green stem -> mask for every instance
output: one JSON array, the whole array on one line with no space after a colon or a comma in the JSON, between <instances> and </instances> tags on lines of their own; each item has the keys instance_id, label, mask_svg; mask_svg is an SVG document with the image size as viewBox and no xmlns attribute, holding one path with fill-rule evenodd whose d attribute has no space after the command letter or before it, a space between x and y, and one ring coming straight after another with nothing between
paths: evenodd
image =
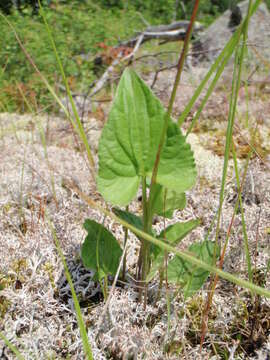
<instances>
[{"instance_id":1,"label":"green stem","mask_svg":"<svg viewBox=\"0 0 270 360\"><path fill-rule=\"evenodd\" d=\"M217 224L216 231L216 244L217 246L219 232L223 201L224 201L224 193L228 167L229 157L232 140L232 136L235 117L237 105L238 93L240 88L241 82L242 69L244 58L244 54L246 45L248 25L251 14L251 7L252 1L250 0L248 8L248 14L242 30L243 32L243 43L241 49L240 56L238 56L238 51L239 47L237 47L235 57L234 72L232 86L232 92L230 102L230 106L228 122L226 137L226 144L225 149L223 170L221 188L220 192L219 207Z\"/></svg>"},{"instance_id":2,"label":"green stem","mask_svg":"<svg viewBox=\"0 0 270 360\"><path fill-rule=\"evenodd\" d=\"M149 225L149 216L147 204L147 192L146 177L143 177L142 182L142 191L143 211L143 222L144 232L149 233L150 233L151 226L150 228ZM149 267L149 257L150 247L149 242L148 242L143 239L142 240L142 259L141 257L142 265L141 263L142 269L140 281L141 280L145 282Z\"/></svg>"},{"instance_id":3,"label":"green stem","mask_svg":"<svg viewBox=\"0 0 270 360\"><path fill-rule=\"evenodd\" d=\"M89 163L92 171L95 169L95 162L89 145L88 142L87 136L83 128L82 122L81 121L75 104L70 90L69 86L61 60L59 56L51 30L46 19L44 11L41 4L40 0L38 0L40 11L42 17L53 49L58 65L61 74L65 87L72 109L76 122L75 123L75 129L78 133L86 149L86 151ZM94 175L93 171L91 175Z\"/></svg>"},{"instance_id":4,"label":"green stem","mask_svg":"<svg viewBox=\"0 0 270 360\"><path fill-rule=\"evenodd\" d=\"M122 270L122 280L125 281L126 265L127 250L124 254ZM124 250L126 247L128 236L128 230L129 229L125 228L124 233ZM128 212L129 207L127 205L125 211Z\"/></svg>"},{"instance_id":5,"label":"green stem","mask_svg":"<svg viewBox=\"0 0 270 360\"><path fill-rule=\"evenodd\" d=\"M237 94L235 94L236 82L237 67L238 57L238 48L237 46L235 57L233 76L230 103L227 128L226 135L226 140L224 158L222 178L219 199L219 205L217 218L217 222L215 238L215 244L213 260L214 265L216 261L216 253L218 244L218 240L220 228L221 217L224 198L225 187L227 175L229 159L231 145L233 128L234 122L234 99Z\"/></svg>"}]
</instances>

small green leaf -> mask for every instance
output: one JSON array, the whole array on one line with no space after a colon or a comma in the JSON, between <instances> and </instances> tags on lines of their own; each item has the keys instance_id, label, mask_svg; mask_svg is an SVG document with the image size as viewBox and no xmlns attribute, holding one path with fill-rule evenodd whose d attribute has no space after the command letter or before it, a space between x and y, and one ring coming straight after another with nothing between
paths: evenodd
<instances>
[{"instance_id":1,"label":"small green leaf","mask_svg":"<svg viewBox=\"0 0 270 360\"><path fill-rule=\"evenodd\" d=\"M180 243L183 238L200 224L200 220L196 219L197 220L192 220L185 222L177 223L169 226L159 234L158 239L164 239L164 236L168 243L175 246ZM154 278L156 272L164 266L164 251L160 248L156 246L152 246L152 259L153 257L152 265L150 271L148 275L147 282Z\"/></svg>"},{"instance_id":2,"label":"small green leaf","mask_svg":"<svg viewBox=\"0 0 270 360\"><path fill-rule=\"evenodd\" d=\"M103 129L99 145L99 168L97 180L98 189L106 201L119 206L127 205L136 196L142 176L151 178L163 127L166 111L158 99L136 73L128 67L122 75L110 113L108 120ZM193 153L177 125L170 119L168 128L166 141L162 152L157 177L158 183L178 192L183 192L194 185L196 174Z\"/></svg>"},{"instance_id":3,"label":"small green leaf","mask_svg":"<svg viewBox=\"0 0 270 360\"><path fill-rule=\"evenodd\" d=\"M132 225L141 230L143 230L143 226L142 219L134 214L127 211L123 211L123 210L117 208L113 208L113 212L119 217L123 220L127 222L131 225Z\"/></svg>"},{"instance_id":4,"label":"small green leaf","mask_svg":"<svg viewBox=\"0 0 270 360\"><path fill-rule=\"evenodd\" d=\"M194 219L196 220L191 220L184 222L179 222L175 224L169 226L164 230L161 231L158 238L162 239L162 238L166 237L166 238L171 245L177 245L183 238L200 224L200 220L198 219Z\"/></svg>"},{"instance_id":5,"label":"small green leaf","mask_svg":"<svg viewBox=\"0 0 270 360\"><path fill-rule=\"evenodd\" d=\"M134 226L138 229L143 230L143 223L141 218L127 211L120 210L120 209L115 208L114 207L113 212L123 220ZM154 229L151 229L151 235L156 236L156 233ZM139 240L141 240L135 233L133 234L138 237Z\"/></svg>"},{"instance_id":6,"label":"small green leaf","mask_svg":"<svg viewBox=\"0 0 270 360\"><path fill-rule=\"evenodd\" d=\"M99 273L99 278L104 277L110 274L114 276L117 270L122 253L122 250L117 240L105 227L98 223L92 220L88 219L84 221L84 227L88 233L82 246L81 254L83 263L85 267L95 270Z\"/></svg>"},{"instance_id":7,"label":"small green leaf","mask_svg":"<svg viewBox=\"0 0 270 360\"><path fill-rule=\"evenodd\" d=\"M175 257L169 262L167 270L168 277L168 281L173 283L180 284L182 287L185 299L191 296L200 289L209 276L209 272L197 267L186 261L183 261L180 257ZM213 260L213 255L215 243L207 240L201 243L192 244L187 250L201 260L211 265ZM220 251L218 247L218 253Z\"/></svg>"},{"instance_id":8,"label":"small green leaf","mask_svg":"<svg viewBox=\"0 0 270 360\"><path fill-rule=\"evenodd\" d=\"M185 208L186 204L186 198L185 193L181 192L181 194L174 190L168 189L165 188L165 187L158 184L155 184L153 188L153 199L152 208L153 214L158 214L156 215L164 216L168 218L172 218L173 214L173 211L177 209L179 210L183 210ZM164 204L164 199L165 201L165 207Z\"/></svg>"}]
</instances>

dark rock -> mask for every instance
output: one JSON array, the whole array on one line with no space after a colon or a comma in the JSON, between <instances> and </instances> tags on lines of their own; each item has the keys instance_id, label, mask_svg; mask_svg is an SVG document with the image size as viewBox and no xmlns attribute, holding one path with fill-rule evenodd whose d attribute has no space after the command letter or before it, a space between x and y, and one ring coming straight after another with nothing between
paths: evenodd
<instances>
[{"instance_id":1,"label":"dark rock","mask_svg":"<svg viewBox=\"0 0 270 360\"><path fill-rule=\"evenodd\" d=\"M193 52L198 54L194 60L195 64L205 61L214 61L222 50L232 35L232 30L236 29L233 25L241 22L240 16L244 18L246 16L248 9L248 0L239 3L233 10L228 10L223 14L201 34L198 40L193 44ZM265 4L261 3L256 12L250 19L248 34L249 56L249 60L254 62L258 61L257 57L252 49L253 46L263 57L268 58L270 57L270 14Z\"/></svg>"},{"instance_id":2,"label":"dark rock","mask_svg":"<svg viewBox=\"0 0 270 360\"><path fill-rule=\"evenodd\" d=\"M231 11L230 20L228 26L229 28L233 28L233 29L239 25L241 23L242 19L242 15L241 10L239 6L234 6Z\"/></svg>"}]
</instances>

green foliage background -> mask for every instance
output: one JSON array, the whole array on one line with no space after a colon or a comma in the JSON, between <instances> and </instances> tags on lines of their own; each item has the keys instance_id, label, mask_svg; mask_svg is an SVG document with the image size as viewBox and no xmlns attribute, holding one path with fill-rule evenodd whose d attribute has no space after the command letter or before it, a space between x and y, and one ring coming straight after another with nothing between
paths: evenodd
<instances>
[{"instance_id":1,"label":"green foliage background","mask_svg":"<svg viewBox=\"0 0 270 360\"><path fill-rule=\"evenodd\" d=\"M98 75L93 62L96 53L102 50L99 45L102 41L107 45L115 45L120 39L125 39L146 26L142 17L150 24L168 23L176 19L188 18L192 9L194 0L184 0L185 13L180 5L175 12L175 0L83 0L43 0L43 5L46 9L47 19L52 29L57 48L63 62L66 75L70 83L71 91L84 91ZM0 29L1 33L0 42L0 111L18 111L22 112L26 110L22 97L18 90L18 84L32 105L36 104L46 106L51 104L51 98L23 54L11 30L4 20L0 17ZM27 50L33 58L40 70L52 84L56 86L61 83L55 60L43 22L36 9L37 0L21 0L21 9L16 9L12 3L8 10L10 14L6 16L14 26ZM212 21L222 12L230 6L232 0L202 0L200 5L199 20L207 25ZM0 10L4 11L8 6L8 2L0 2Z\"/></svg>"},{"instance_id":2,"label":"green foliage background","mask_svg":"<svg viewBox=\"0 0 270 360\"><path fill-rule=\"evenodd\" d=\"M129 18L120 10L98 7L89 1L81 2L72 1L67 4L54 2L46 9L47 19L53 31L53 35L67 76L70 80L72 90L80 91L94 80L93 59L96 53L101 50L97 43L104 42L109 45L115 44L119 38L125 38L131 34L134 28L142 28L143 26L137 15L131 11ZM0 30L2 35L0 39L0 88L2 89L0 97L0 111L23 111L21 104L20 97L16 88L16 83L23 84L26 95L32 94L41 105L49 105L50 99L48 93L26 59L9 27L1 17L0 22ZM25 8L22 14L15 10L8 16L9 21L13 24L27 50L33 58L39 69L48 79L53 84L61 83L55 58L42 20L40 16L33 16L31 8Z\"/></svg>"}]
</instances>

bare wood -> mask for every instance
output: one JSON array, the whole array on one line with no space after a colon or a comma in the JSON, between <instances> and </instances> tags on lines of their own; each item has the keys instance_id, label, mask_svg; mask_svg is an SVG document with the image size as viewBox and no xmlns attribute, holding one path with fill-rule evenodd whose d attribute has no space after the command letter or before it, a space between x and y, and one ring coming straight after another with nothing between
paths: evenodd
<instances>
[{"instance_id":1,"label":"bare wood","mask_svg":"<svg viewBox=\"0 0 270 360\"><path fill-rule=\"evenodd\" d=\"M141 43L151 40L156 39L169 41L173 41L184 40L185 35L188 27L189 21L185 20L174 22L168 25L162 25L151 27L149 27L144 31L140 33L135 37L120 43L116 48L121 46L134 47L137 42L139 37L143 34L143 39ZM194 32L197 32L203 29L203 27L200 23L196 22L194 26Z\"/></svg>"}]
</instances>

